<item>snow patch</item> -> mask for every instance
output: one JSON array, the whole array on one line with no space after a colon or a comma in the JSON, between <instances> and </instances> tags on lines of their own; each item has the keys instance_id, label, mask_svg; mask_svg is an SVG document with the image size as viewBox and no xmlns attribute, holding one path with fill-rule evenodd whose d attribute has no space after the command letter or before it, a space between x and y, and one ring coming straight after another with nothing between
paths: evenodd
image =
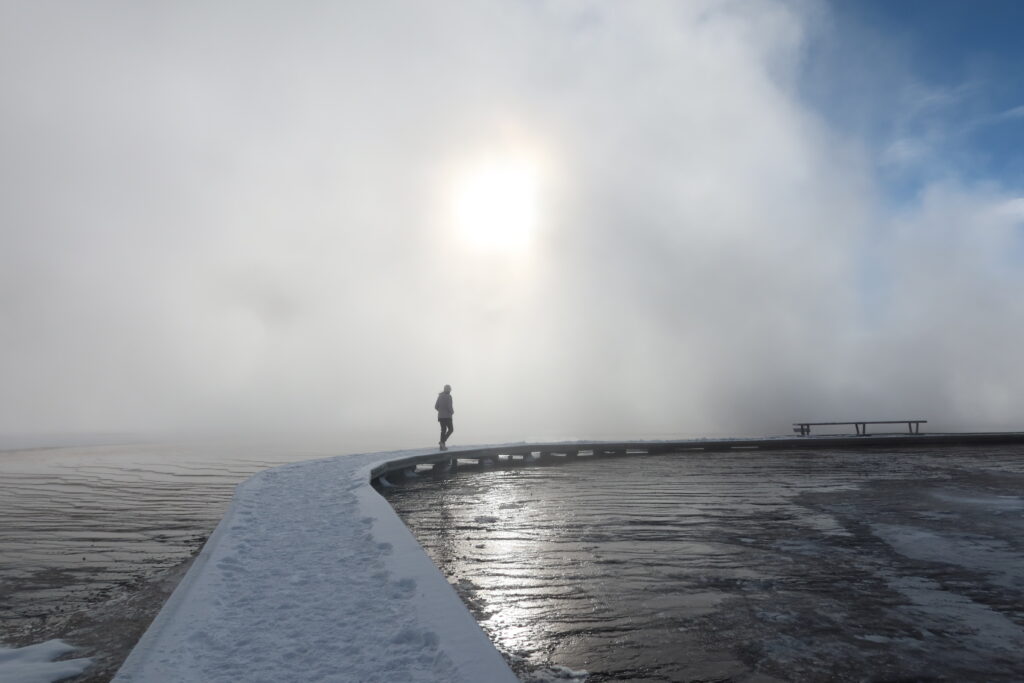
<instances>
[{"instance_id":1,"label":"snow patch","mask_svg":"<svg viewBox=\"0 0 1024 683\"><path fill-rule=\"evenodd\" d=\"M560 681L576 681L581 683L585 682L589 675L589 672L582 670L574 670L567 667L557 665L529 673L529 678L525 679L525 683L556 683Z\"/></svg>"},{"instance_id":2,"label":"snow patch","mask_svg":"<svg viewBox=\"0 0 1024 683\"><path fill-rule=\"evenodd\" d=\"M8 648L0 646L0 681L7 683L52 683L80 675L92 663L90 658L53 661L60 657L78 649L60 640L50 640L21 648Z\"/></svg>"}]
</instances>

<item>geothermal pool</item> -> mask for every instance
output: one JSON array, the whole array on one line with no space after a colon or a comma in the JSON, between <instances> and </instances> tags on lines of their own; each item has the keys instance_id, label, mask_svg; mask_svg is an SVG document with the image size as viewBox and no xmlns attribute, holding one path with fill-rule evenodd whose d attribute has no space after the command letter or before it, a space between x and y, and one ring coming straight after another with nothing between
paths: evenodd
<instances>
[{"instance_id":1,"label":"geothermal pool","mask_svg":"<svg viewBox=\"0 0 1024 683\"><path fill-rule=\"evenodd\" d=\"M1024 660L1024 449L1018 446L935 450L699 453L590 459L550 465L510 463L493 468L464 467L454 476L438 479L426 473L385 490L387 498L456 588L497 646L525 680L546 671L588 672L590 681L837 681L946 680L1020 681Z\"/></svg>"}]
</instances>

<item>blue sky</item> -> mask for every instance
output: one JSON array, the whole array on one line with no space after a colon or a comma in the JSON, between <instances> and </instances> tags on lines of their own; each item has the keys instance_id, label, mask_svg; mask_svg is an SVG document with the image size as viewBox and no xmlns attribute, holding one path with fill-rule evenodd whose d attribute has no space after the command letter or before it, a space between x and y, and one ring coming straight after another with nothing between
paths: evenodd
<instances>
[{"instance_id":1,"label":"blue sky","mask_svg":"<svg viewBox=\"0 0 1024 683\"><path fill-rule=\"evenodd\" d=\"M872 0L860 2L831 2L824 30L812 34L806 55L806 95L828 120L855 135L861 135L874 149L885 193L897 203L912 200L926 183L953 177L960 182L994 182L1007 189L1024 186L1024 80L1024 41L1020 40L1024 17L1024 3L1001 0L967 2L952 0Z\"/></svg>"}]
</instances>

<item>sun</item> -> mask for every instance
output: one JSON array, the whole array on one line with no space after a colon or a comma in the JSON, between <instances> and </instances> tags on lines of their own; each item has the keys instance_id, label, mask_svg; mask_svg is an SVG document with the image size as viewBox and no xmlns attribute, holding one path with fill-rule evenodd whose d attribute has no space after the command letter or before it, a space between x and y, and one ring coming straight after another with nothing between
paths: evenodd
<instances>
[{"instance_id":1,"label":"sun","mask_svg":"<svg viewBox=\"0 0 1024 683\"><path fill-rule=\"evenodd\" d=\"M470 245L480 249L498 251L517 251L528 247L538 227L539 215L540 174L537 164L524 157L508 156L484 160L468 166L456 178L453 194L453 219L460 238Z\"/></svg>"}]
</instances>

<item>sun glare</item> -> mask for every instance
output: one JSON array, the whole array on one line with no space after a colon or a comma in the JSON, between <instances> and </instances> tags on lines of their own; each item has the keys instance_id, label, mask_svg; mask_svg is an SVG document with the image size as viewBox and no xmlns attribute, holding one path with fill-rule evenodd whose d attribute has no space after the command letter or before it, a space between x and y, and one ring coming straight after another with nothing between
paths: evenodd
<instances>
[{"instance_id":1,"label":"sun glare","mask_svg":"<svg viewBox=\"0 0 1024 683\"><path fill-rule=\"evenodd\" d=\"M539 173L537 167L527 159L504 158L483 162L469 168L457 178L454 191L454 218L460 237L476 248L499 251L519 250L528 246L536 230L539 217Z\"/></svg>"}]
</instances>

